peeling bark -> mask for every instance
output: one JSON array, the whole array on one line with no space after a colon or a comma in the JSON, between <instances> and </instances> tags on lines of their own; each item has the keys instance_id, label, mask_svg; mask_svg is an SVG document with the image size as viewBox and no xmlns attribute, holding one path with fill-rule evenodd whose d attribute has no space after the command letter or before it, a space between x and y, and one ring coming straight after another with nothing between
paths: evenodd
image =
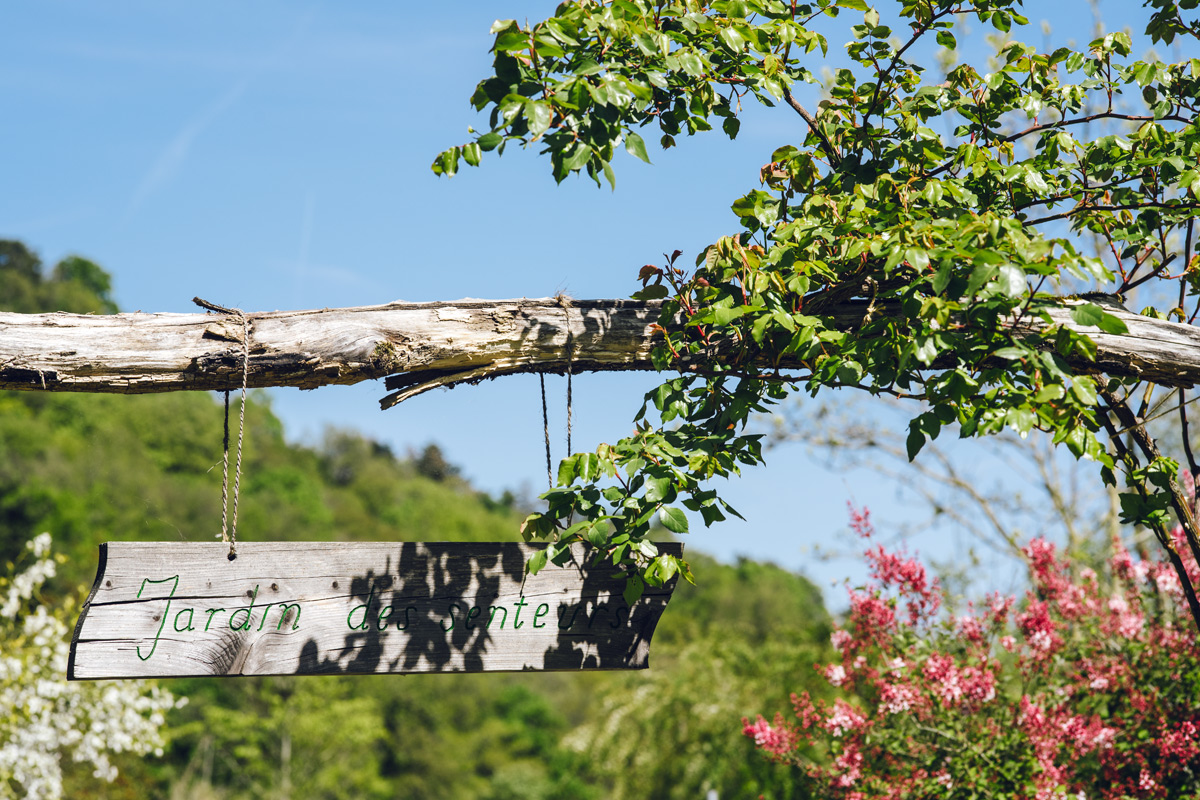
<instances>
[{"instance_id":1,"label":"peeling bark","mask_svg":"<svg viewBox=\"0 0 1200 800\"><path fill-rule=\"evenodd\" d=\"M523 372L651 370L650 352L660 304L625 300L568 301L552 298L496 301L474 300L283 312L246 313L250 332L249 387L288 386L307 388L385 378L392 393L383 399L384 408L428 389ZM131 394L189 390L228 390L241 386L242 326L236 317L207 313L90 315L0 313L0 389L124 393ZM1186 324L1154 320L1111 305L1106 308L1127 324L1128 334L1114 335L1072 325L1093 337L1098 349L1097 362L1072 361L1076 371L1136 376L1165 385L1190 387L1200 380L1200 330ZM861 322L867 306L861 301L844 303L825 311L849 328ZM1050 311L1055 322L1071 324L1068 307Z\"/></svg>"}]
</instances>

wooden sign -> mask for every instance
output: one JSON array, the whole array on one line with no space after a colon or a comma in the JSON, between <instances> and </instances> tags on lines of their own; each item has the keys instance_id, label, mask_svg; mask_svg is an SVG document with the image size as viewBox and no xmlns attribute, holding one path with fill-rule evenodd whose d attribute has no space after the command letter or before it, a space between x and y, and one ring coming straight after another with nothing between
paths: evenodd
<instances>
[{"instance_id":1,"label":"wooden sign","mask_svg":"<svg viewBox=\"0 0 1200 800\"><path fill-rule=\"evenodd\" d=\"M455 672L647 668L650 638L675 586L651 587L631 606L622 599L625 582L608 563L588 568L585 546L575 545L567 567L548 566L532 577L525 572L525 562L536 548L518 543L239 543L237 559L229 560L223 543L128 543L101 544L98 575L75 630L68 670L69 679L300 674ZM659 544L660 552L681 555L680 544Z\"/></svg>"}]
</instances>

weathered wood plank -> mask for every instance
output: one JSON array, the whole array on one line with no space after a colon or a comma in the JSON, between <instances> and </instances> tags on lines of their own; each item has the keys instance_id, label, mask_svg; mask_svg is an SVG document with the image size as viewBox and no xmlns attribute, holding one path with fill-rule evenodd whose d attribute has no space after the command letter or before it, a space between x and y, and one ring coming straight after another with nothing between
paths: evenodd
<instances>
[{"instance_id":1,"label":"weathered wood plank","mask_svg":"<svg viewBox=\"0 0 1200 800\"><path fill-rule=\"evenodd\" d=\"M552 299L465 300L448 303L397 303L369 307L247 314L250 333L249 385L312 388L329 384L350 384L389 376L387 406L428 389L529 371L651 370L650 352L660 304L621 300L563 301ZM237 388L241 379L241 326L231 318L210 314L28 315L0 313L0 389L134 393ZM1113 335L1073 325L1067 306L1050 310L1052 320L1090 333L1099 347L1096 363L1076 359L1072 365L1081 371L1137 376L1169 385L1190 386L1200 380L1200 329L1190 325L1141 317L1110 303L1105 306L1129 326L1129 334ZM823 310L848 328L861 322L866 307L860 301L850 301ZM1042 325L1036 319L1020 324L1035 335ZM890 313L887 307L878 307L876 315Z\"/></svg>"},{"instance_id":2,"label":"weathered wood plank","mask_svg":"<svg viewBox=\"0 0 1200 800\"><path fill-rule=\"evenodd\" d=\"M612 566L588 567L584 546L574 546L570 564L527 575L524 566L535 547L518 543L240 543L234 561L223 543L109 543L101 546L97 578L76 627L68 671L70 679L298 674L609 669L647 668L650 639L675 585L650 589L631 607L623 601L624 579L614 578ZM662 551L681 555L682 545L662 544Z\"/></svg>"}]
</instances>

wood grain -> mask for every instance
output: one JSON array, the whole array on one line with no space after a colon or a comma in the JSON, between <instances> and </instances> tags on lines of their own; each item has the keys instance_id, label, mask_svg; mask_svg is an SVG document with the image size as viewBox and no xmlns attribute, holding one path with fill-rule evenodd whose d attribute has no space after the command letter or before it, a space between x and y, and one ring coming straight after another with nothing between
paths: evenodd
<instances>
[{"instance_id":1,"label":"wood grain","mask_svg":"<svg viewBox=\"0 0 1200 800\"><path fill-rule=\"evenodd\" d=\"M564 301L552 299L466 300L447 303L395 303L369 307L247 314L250 331L249 385L311 388L385 378L391 393L381 401L385 407L432 388L531 371L653 370L650 355L660 304L618 300ZM27 315L0 312L0 389L134 393L238 388L241 378L241 326L228 317L211 314ZM1189 325L1143 317L1108 302L1105 308L1128 324L1128 334L1114 335L1072 324L1069 305L1049 310L1051 320L1089 333L1098 345L1097 362L1072 361L1076 371L1140 377L1173 386L1190 386L1200 380L1200 331ZM823 310L849 329L862 322L865 304L852 300ZM1035 337L1045 325L1036 319L1012 324ZM881 305L875 316L890 312Z\"/></svg>"},{"instance_id":2,"label":"wood grain","mask_svg":"<svg viewBox=\"0 0 1200 800\"><path fill-rule=\"evenodd\" d=\"M533 577L525 574L525 563L535 547L516 543L239 543L237 559L230 560L222 543L167 542L101 544L98 575L75 630L68 671L70 679L301 674L610 669L647 668L650 640L675 584L651 588L631 607L621 598L625 580L613 577L612 566L587 567L590 552L577 544L566 567L549 566ZM681 555L681 544L662 544L662 551Z\"/></svg>"}]
</instances>

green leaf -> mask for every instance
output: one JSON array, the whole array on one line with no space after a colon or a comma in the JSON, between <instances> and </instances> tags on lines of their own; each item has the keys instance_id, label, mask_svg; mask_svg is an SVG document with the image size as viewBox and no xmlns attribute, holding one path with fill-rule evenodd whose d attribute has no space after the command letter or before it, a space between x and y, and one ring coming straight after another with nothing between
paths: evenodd
<instances>
[{"instance_id":1,"label":"green leaf","mask_svg":"<svg viewBox=\"0 0 1200 800\"><path fill-rule=\"evenodd\" d=\"M647 153L645 143L642 137L636 132L630 131L626 134L625 141L625 147L628 152L647 163L651 163Z\"/></svg>"},{"instance_id":2,"label":"green leaf","mask_svg":"<svg viewBox=\"0 0 1200 800\"><path fill-rule=\"evenodd\" d=\"M460 148L454 147L442 152L433 163L432 168L435 174L453 177L457 172L458 164L460 156Z\"/></svg>"},{"instance_id":3,"label":"green leaf","mask_svg":"<svg viewBox=\"0 0 1200 800\"><path fill-rule=\"evenodd\" d=\"M1112 314L1104 312L1102 317L1097 327L1103 331L1111 334L1120 335L1128 333L1128 327L1124 321Z\"/></svg>"},{"instance_id":4,"label":"green leaf","mask_svg":"<svg viewBox=\"0 0 1200 800\"><path fill-rule=\"evenodd\" d=\"M539 548L530 557L526 565L527 572L531 575L536 575L547 563L549 554L547 548Z\"/></svg>"},{"instance_id":5,"label":"green leaf","mask_svg":"<svg viewBox=\"0 0 1200 800\"><path fill-rule=\"evenodd\" d=\"M1072 308L1071 315L1073 321L1082 326L1096 327L1107 333L1114 334L1124 334L1128 332L1128 326L1119 318L1106 312L1098 305L1091 303L1083 303Z\"/></svg>"},{"instance_id":6,"label":"green leaf","mask_svg":"<svg viewBox=\"0 0 1200 800\"><path fill-rule=\"evenodd\" d=\"M658 556L659 552L656 544L649 540L642 540L637 543L637 550L641 553L649 558L654 558Z\"/></svg>"},{"instance_id":7,"label":"green leaf","mask_svg":"<svg viewBox=\"0 0 1200 800\"><path fill-rule=\"evenodd\" d=\"M643 595L645 584L641 576L635 575L628 578L623 593L623 599L628 606L632 606Z\"/></svg>"},{"instance_id":8,"label":"green leaf","mask_svg":"<svg viewBox=\"0 0 1200 800\"><path fill-rule=\"evenodd\" d=\"M477 167L481 161L481 148L478 143L471 143L463 146L462 150L463 158L469 165Z\"/></svg>"},{"instance_id":9,"label":"green leaf","mask_svg":"<svg viewBox=\"0 0 1200 800\"><path fill-rule=\"evenodd\" d=\"M661 299L667 297L669 293L668 287L661 284L652 284L633 294L632 297L638 300L652 300Z\"/></svg>"},{"instance_id":10,"label":"green leaf","mask_svg":"<svg viewBox=\"0 0 1200 800\"><path fill-rule=\"evenodd\" d=\"M925 434L916 426L915 421L909 425L909 431L906 440L906 449L909 460L912 461L923 447L926 441Z\"/></svg>"},{"instance_id":11,"label":"green leaf","mask_svg":"<svg viewBox=\"0 0 1200 800\"><path fill-rule=\"evenodd\" d=\"M1091 377L1085 376L1077 376L1073 378L1071 389L1072 392L1083 405L1090 406L1095 406L1098 401L1098 396L1094 381Z\"/></svg>"},{"instance_id":12,"label":"green leaf","mask_svg":"<svg viewBox=\"0 0 1200 800\"><path fill-rule=\"evenodd\" d=\"M921 271L923 271L928 268L930 261L928 254L924 249L913 247L909 247L905 252L905 258L911 266Z\"/></svg>"},{"instance_id":13,"label":"green leaf","mask_svg":"<svg viewBox=\"0 0 1200 800\"><path fill-rule=\"evenodd\" d=\"M498 53L512 51L520 51L528 49L530 41L529 34L518 29L513 28L502 32L498 34L493 50Z\"/></svg>"},{"instance_id":14,"label":"green leaf","mask_svg":"<svg viewBox=\"0 0 1200 800\"><path fill-rule=\"evenodd\" d=\"M646 500L652 503L658 503L664 501L670 494L674 494L672 480L668 477L652 477L646 479L646 490L645 494Z\"/></svg>"},{"instance_id":15,"label":"green leaf","mask_svg":"<svg viewBox=\"0 0 1200 800\"><path fill-rule=\"evenodd\" d=\"M675 556L664 554L657 557L659 575L664 583L670 580L678 572L678 562Z\"/></svg>"},{"instance_id":16,"label":"green leaf","mask_svg":"<svg viewBox=\"0 0 1200 800\"><path fill-rule=\"evenodd\" d=\"M666 529L674 533L688 533L688 521L684 512L680 509L667 506L663 506L659 511L658 515L661 522Z\"/></svg>"},{"instance_id":17,"label":"green leaf","mask_svg":"<svg viewBox=\"0 0 1200 800\"><path fill-rule=\"evenodd\" d=\"M578 473L579 458L576 454L561 460L558 468L557 481L558 485L567 486L573 483Z\"/></svg>"},{"instance_id":18,"label":"green leaf","mask_svg":"<svg viewBox=\"0 0 1200 800\"><path fill-rule=\"evenodd\" d=\"M568 171L577 171L587 164L592 155L592 149L585 144L577 142L571 154L563 159L563 166Z\"/></svg>"},{"instance_id":19,"label":"green leaf","mask_svg":"<svg viewBox=\"0 0 1200 800\"><path fill-rule=\"evenodd\" d=\"M603 173L612 190L615 191L616 185L615 174L609 161L605 160L602 167Z\"/></svg>"},{"instance_id":20,"label":"green leaf","mask_svg":"<svg viewBox=\"0 0 1200 800\"><path fill-rule=\"evenodd\" d=\"M573 72L574 75L584 77L593 75L602 72L604 68L599 63L592 59L585 59L580 64Z\"/></svg>"},{"instance_id":21,"label":"green leaf","mask_svg":"<svg viewBox=\"0 0 1200 800\"><path fill-rule=\"evenodd\" d=\"M1067 433L1063 440L1072 454L1077 458L1081 457L1086 451L1087 439L1086 435L1087 431L1081 426L1073 426Z\"/></svg>"},{"instance_id":22,"label":"green leaf","mask_svg":"<svg viewBox=\"0 0 1200 800\"><path fill-rule=\"evenodd\" d=\"M1010 264L999 266L997 279L1000 290L1009 297L1020 297L1025 295L1028 290L1025 273L1019 268Z\"/></svg>"},{"instance_id":23,"label":"green leaf","mask_svg":"<svg viewBox=\"0 0 1200 800\"><path fill-rule=\"evenodd\" d=\"M1051 383L1040 389L1034 396L1033 401L1037 403L1047 403L1045 402L1061 399L1065 394L1065 389L1061 384L1055 383Z\"/></svg>"},{"instance_id":24,"label":"green leaf","mask_svg":"<svg viewBox=\"0 0 1200 800\"><path fill-rule=\"evenodd\" d=\"M719 37L729 48L735 52L740 52L745 44L745 39L734 27L728 27L720 30Z\"/></svg>"},{"instance_id":25,"label":"green leaf","mask_svg":"<svg viewBox=\"0 0 1200 800\"><path fill-rule=\"evenodd\" d=\"M534 101L526 104L525 111L530 136L536 139L549 129L553 114L551 107L546 102Z\"/></svg>"},{"instance_id":26,"label":"green leaf","mask_svg":"<svg viewBox=\"0 0 1200 800\"><path fill-rule=\"evenodd\" d=\"M608 526L602 522L598 522L587 529L586 537L590 544L596 547L603 547L607 544L608 536Z\"/></svg>"},{"instance_id":27,"label":"green leaf","mask_svg":"<svg viewBox=\"0 0 1200 800\"><path fill-rule=\"evenodd\" d=\"M480 136L476 142L481 150L488 152L496 148L503 140L503 136L495 132L490 132Z\"/></svg>"},{"instance_id":28,"label":"green leaf","mask_svg":"<svg viewBox=\"0 0 1200 800\"><path fill-rule=\"evenodd\" d=\"M922 363L928 366L936 359L939 351L938 344L935 336L929 336L918 339L914 354Z\"/></svg>"}]
</instances>

